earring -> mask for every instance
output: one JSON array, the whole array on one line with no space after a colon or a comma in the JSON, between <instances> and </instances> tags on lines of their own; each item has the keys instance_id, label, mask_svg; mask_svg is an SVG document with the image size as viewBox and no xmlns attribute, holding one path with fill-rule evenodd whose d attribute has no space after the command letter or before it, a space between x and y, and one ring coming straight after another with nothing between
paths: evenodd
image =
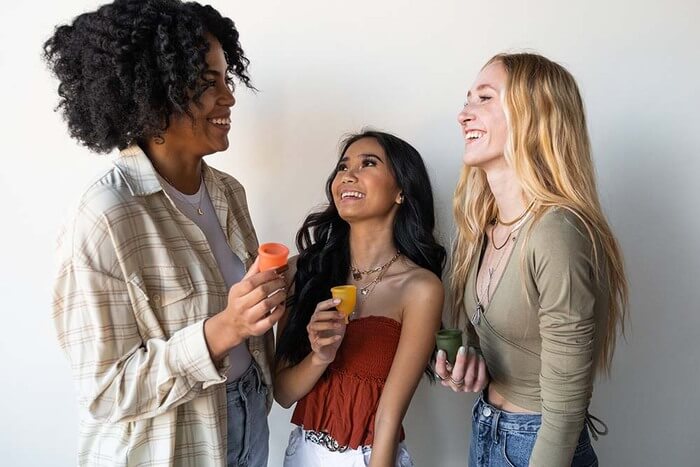
<instances>
[{"instance_id":1,"label":"earring","mask_svg":"<svg viewBox=\"0 0 700 467\"><path fill-rule=\"evenodd\" d=\"M404 195L402 192L399 197L399 202L398 200L397 204L402 204L404 201Z\"/></svg>"}]
</instances>

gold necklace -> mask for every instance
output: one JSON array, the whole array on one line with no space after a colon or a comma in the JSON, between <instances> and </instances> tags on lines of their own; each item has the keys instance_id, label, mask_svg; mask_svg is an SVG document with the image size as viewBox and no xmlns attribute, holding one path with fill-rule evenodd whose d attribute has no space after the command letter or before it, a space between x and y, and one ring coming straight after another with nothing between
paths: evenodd
<instances>
[{"instance_id":1,"label":"gold necklace","mask_svg":"<svg viewBox=\"0 0 700 467\"><path fill-rule=\"evenodd\" d=\"M534 205L535 201L534 198L531 202L521 214L515 219L511 221L507 222L505 222L501 219L499 214L497 214L496 219L497 223L507 227L511 226L522 220Z\"/></svg>"},{"instance_id":2,"label":"gold necklace","mask_svg":"<svg viewBox=\"0 0 700 467\"><path fill-rule=\"evenodd\" d=\"M397 261L401 254L398 250L397 253L386 263L380 267L378 276L373 280L364 286L359 288L361 299L364 300L373 292L376 287L382 280L388 270L393 263Z\"/></svg>"},{"instance_id":3,"label":"gold necklace","mask_svg":"<svg viewBox=\"0 0 700 467\"><path fill-rule=\"evenodd\" d=\"M353 279L357 281L361 280L363 275L367 275L376 273L381 271L385 269L392 263L400 256L400 252L397 251L395 255L385 264L378 267L362 271L355 267L356 266L351 265L351 268Z\"/></svg>"},{"instance_id":4,"label":"gold necklace","mask_svg":"<svg viewBox=\"0 0 700 467\"><path fill-rule=\"evenodd\" d=\"M180 193L180 192L166 176L162 174L160 174L165 180L173 189L175 195L182 201L186 203L192 207L196 212L200 216L205 215L201 207L205 187L203 187L200 180L200 187L199 191L200 193L199 200L197 204L192 203Z\"/></svg>"}]
</instances>

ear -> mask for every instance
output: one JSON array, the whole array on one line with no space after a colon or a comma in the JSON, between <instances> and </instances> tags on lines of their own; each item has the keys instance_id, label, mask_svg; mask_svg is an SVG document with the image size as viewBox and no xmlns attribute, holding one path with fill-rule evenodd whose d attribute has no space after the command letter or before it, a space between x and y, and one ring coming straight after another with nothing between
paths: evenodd
<instances>
[{"instance_id":1,"label":"ear","mask_svg":"<svg viewBox=\"0 0 700 467\"><path fill-rule=\"evenodd\" d=\"M401 205L399 204L403 204L405 198L403 193L399 193L396 198L395 203Z\"/></svg>"}]
</instances>

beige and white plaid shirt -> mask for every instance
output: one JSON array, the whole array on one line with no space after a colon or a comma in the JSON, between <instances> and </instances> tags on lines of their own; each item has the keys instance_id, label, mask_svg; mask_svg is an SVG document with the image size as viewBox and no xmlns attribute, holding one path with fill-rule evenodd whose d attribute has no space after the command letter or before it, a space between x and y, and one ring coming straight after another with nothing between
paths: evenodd
<instances>
[{"instance_id":1,"label":"beige and white plaid shirt","mask_svg":"<svg viewBox=\"0 0 700 467\"><path fill-rule=\"evenodd\" d=\"M226 464L227 436L225 376L229 357L217 368L210 358L203 332L203 321L226 307L228 291L205 236L197 226L181 213L163 190L149 159L137 145L123 150L115 160L115 167L90 187L81 200L75 217L68 224L59 242L60 266L55 285L52 317L60 344L69 360L79 395L80 423L78 464L94 466L222 466ZM258 244L249 214L243 187L234 178L203 164L203 178L232 251L249 267L255 258ZM268 411L272 402L271 366L275 347L271 330L265 336L248 339L249 352L260 367L268 391Z\"/></svg>"}]
</instances>

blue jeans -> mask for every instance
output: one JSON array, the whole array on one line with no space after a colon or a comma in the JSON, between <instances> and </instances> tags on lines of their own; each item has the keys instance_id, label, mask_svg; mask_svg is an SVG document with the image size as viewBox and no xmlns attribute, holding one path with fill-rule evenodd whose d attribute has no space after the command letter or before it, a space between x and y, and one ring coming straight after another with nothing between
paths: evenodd
<instances>
[{"instance_id":1,"label":"blue jeans","mask_svg":"<svg viewBox=\"0 0 700 467\"><path fill-rule=\"evenodd\" d=\"M487 403L482 394L474 405L472 421L472 436L469 457L469 467L527 467L541 424L541 414L517 414L500 410ZM584 426L572 462L571 467L598 467L597 457L591 445L587 426Z\"/></svg>"},{"instance_id":2,"label":"blue jeans","mask_svg":"<svg viewBox=\"0 0 700 467\"><path fill-rule=\"evenodd\" d=\"M268 389L262 382L259 369L253 361L250 366L243 375L236 380L226 383L227 399L227 414L228 426L227 467L267 467L269 447L269 433L266 400Z\"/></svg>"}]
</instances>

